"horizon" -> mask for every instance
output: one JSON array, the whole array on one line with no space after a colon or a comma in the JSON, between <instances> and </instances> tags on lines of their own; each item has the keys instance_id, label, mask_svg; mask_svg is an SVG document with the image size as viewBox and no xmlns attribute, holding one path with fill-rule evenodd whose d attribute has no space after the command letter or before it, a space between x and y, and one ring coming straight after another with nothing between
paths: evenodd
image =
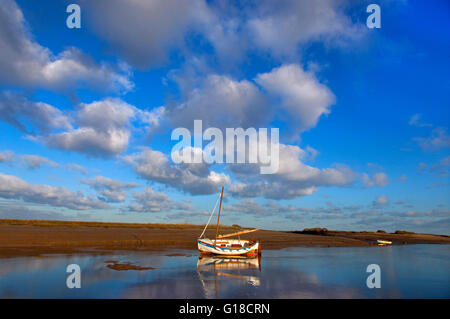
<instances>
[{"instance_id":1,"label":"horizon","mask_svg":"<svg viewBox=\"0 0 450 319\"><path fill-rule=\"evenodd\" d=\"M77 1L49 1L4 0L0 4L0 129L0 219L158 224L206 224L222 186L226 187L220 223L250 228L291 231L317 227L345 231L407 230L416 233L450 235L450 89L449 3L442 0L430 4L425 1L378 1L381 11L381 28L369 28L366 22L370 14L365 10L372 1L262 1L256 4L198 0L170 3L162 1L125 3L119 0ZM276 172L261 175L262 163L174 163L172 155L177 142L170 138L176 128L185 128L195 139L195 120L202 120L203 130L214 127L224 133L226 128L279 129L279 166ZM76 2L81 9L81 28L68 28L66 6ZM258 145L243 150L251 154ZM207 141L199 146L204 153Z\"/></svg>"},{"instance_id":2,"label":"horizon","mask_svg":"<svg viewBox=\"0 0 450 319\"><path fill-rule=\"evenodd\" d=\"M22 219L0 219L0 223L7 221L17 222L21 222L25 224L27 222L41 222L45 223L52 222L64 224L65 223L89 223L96 224L129 225L147 225L178 226L184 226L203 227L207 225L205 224L174 223L150 223L152 222L144 223L120 222L102 222L96 221L74 220L44 220ZM270 231L293 232L298 232L314 230L321 229L325 229L331 232L341 232L372 233L377 233L381 230L374 231L362 230L356 231L333 229L329 229L322 227L312 227L314 228L309 228L290 230L257 229L263 231ZM405 229L399 229L392 232L386 232L382 229L381 231L387 234L394 234L399 231L404 231L410 234L425 235L450 236L448 235L433 233L421 233L411 232ZM221 224L220 228L221 227L231 228L246 229L251 229L253 228L236 224L230 225Z\"/></svg>"}]
</instances>

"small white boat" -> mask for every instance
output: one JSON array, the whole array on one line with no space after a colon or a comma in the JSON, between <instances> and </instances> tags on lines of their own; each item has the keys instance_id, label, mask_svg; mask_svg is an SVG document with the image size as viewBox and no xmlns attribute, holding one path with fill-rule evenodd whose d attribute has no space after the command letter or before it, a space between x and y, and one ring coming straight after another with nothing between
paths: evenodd
<instances>
[{"instance_id":1,"label":"small white boat","mask_svg":"<svg viewBox=\"0 0 450 319\"><path fill-rule=\"evenodd\" d=\"M377 240L378 245L381 246L387 245L391 245L392 243L391 241L383 240Z\"/></svg>"},{"instance_id":2,"label":"small white boat","mask_svg":"<svg viewBox=\"0 0 450 319\"><path fill-rule=\"evenodd\" d=\"M217 206L217 202L205 227L197 242L199 251L203 254L211 254L233 256L240 256L244 255L253 257L261 254L261 247L259 241L236 239L223 239L225 238L234 237L257 231L258 229L247 230L225 235L218 235L223 195L223 186L220 197L220 202L217 225L216 235L214 239L202 238Z\"/></svg>"}]
</instances>

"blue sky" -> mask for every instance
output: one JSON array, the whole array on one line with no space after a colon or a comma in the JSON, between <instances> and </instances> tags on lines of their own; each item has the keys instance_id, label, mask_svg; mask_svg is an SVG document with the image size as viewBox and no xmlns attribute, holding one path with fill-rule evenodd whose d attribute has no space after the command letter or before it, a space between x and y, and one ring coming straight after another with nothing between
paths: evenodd
<instances>
[{"instance_id":1,"label":"blue sky","mask_svg":"<svg viewBox=\"0 0 450 319\"><path fill-rule=\"evenodd\" d=\"M0 177L0 218L86 220L130 222L205 223L214 204L221 185L225 185L224 223L275 229L301 229L311 227L350 230L404 229L421 232L450 234L449 166L450 44L450 7L447 1L380 1L381 29L369 29L366 25L368 1L259 1L255 2L195 1L168 1L128 2L119 0L105 1L7 1L0 4ZM171 131L177 127L192 128L194 118L211 127L274 127L280 130L280 170L271 176L254 173L245 165L179 165L171 162L170 151L176 142L170 140ZM66 28L66 6L77 2L81 9L81 29Z\"/></svg>"}]
</instances>

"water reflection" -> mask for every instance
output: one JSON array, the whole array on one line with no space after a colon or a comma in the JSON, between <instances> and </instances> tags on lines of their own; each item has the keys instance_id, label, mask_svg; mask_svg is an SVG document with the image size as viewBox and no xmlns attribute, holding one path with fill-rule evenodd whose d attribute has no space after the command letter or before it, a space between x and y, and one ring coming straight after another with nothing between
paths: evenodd
<instances>
[{"instance_id":1,"label":"water reflection","mask_svg":"<svg viewBox=\"0 0 450 319\"><path fill-rule=\"evenodd\" d=\"M258 274L261 270L261 256L254 258L238 257L228 258L230 257L210 256L200 256L197 262L197 273L202 285L203 291L206 298L219 298L218 282L217 277L243 282L251 286L260 286L261 283Z\"/></svg>"},{"instance_id":2,"label":"water reflection","mask_svg":"<svg viewBox=\"0 0 450 319\"><path fill-rule=\"evenodd\" d=\"M450 298L450 292L450 245L412 245L408 246L361 248L299 248L265 251L262 258L226 258L207 256L198 257L195 251L150 252L126 251L103 255L53 255L38 257L27 257L0 259L0 298L210 298L429 298ZM73 263L80 265L82 272L82 289L67 289L66 284L66 266ZM366 266L373 263L379 264L382 271L382 289L368 289L366 285ZM112 260L121 263L129 263L143 268L152 267L152 269L119 271L106 267Z\"/></svg>"}]
</instances>

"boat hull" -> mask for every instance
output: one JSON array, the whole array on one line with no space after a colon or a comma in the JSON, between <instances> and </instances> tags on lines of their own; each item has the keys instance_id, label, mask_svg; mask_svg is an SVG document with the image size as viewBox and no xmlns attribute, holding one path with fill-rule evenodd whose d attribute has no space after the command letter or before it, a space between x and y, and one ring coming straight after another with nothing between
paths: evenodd
<instances>
[{"instance_id":1,"label":"boat hull","mask_svg":"<svg viewBox=\"0 0 450 319\"><path fill-rule=\"evenodd\" d=\"M241 247L235 247L227 246L227 244L233 241L224 241L224 240L216 242L215 240L203 239L198 241L198 247L199 251L203 254L210 254L232 256L237 256L241 255L252 256L257 256L260 252L260 245L259 241L254 242L248 245Z\"/></svg>"}]
</instances>

